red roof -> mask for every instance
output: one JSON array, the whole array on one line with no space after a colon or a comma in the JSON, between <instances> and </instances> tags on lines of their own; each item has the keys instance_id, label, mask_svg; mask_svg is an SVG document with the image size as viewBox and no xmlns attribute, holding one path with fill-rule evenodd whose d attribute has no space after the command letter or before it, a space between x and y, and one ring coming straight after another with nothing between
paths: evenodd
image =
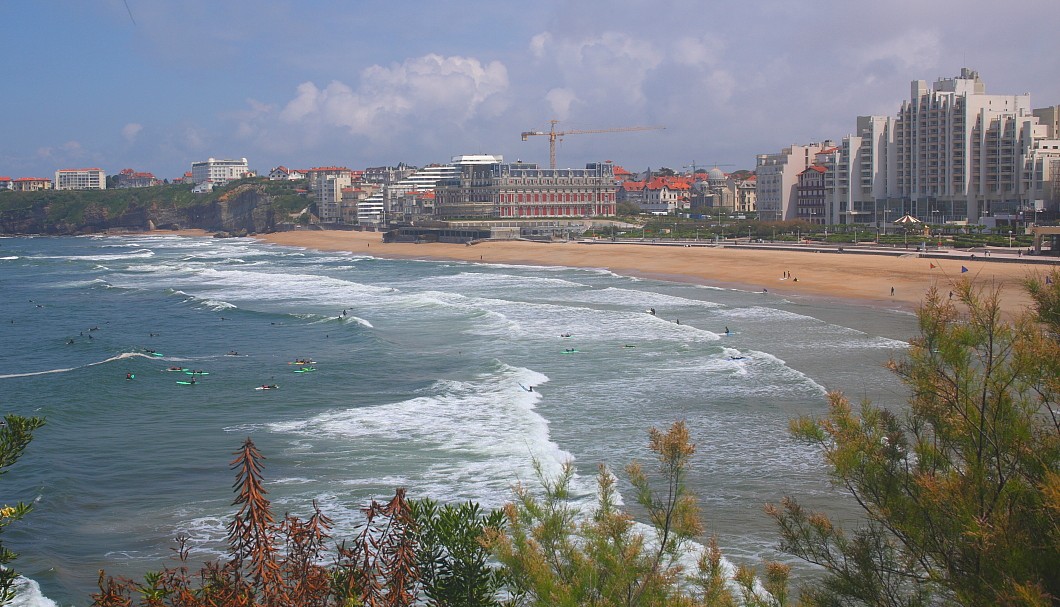
<instances>
[{"instance_id":1,"label":"red roof","mask_svg":"<svg viewBox=\"0 0 1060 607\"><path fill-rule=\"evenodd\" d=\"M828 170L826 168L819 165L811 165L807 170L811 169L823 174Z\"/></svg>"},{"instance_id":2,"label":"red roof","mask_svg":"<svg viewBox=\"0 0 1060 607\"><path fill-rule=\"evenodd\" d=\"M655 177L646 185L647 189L656 190L664 187L673 190L687 190L691 189L690 184L682 178L676 177Z\"/></svg>"},{"instance_id":3,"label":"red roof","mask_svg":"<svg viewBox=\"0 0 1060 607\"><path fill-rule=\"evenodd\" d=\"M35 182L46 181L50 182L52 179L47 178L23 177L13 180L16 182Z\"/></svg>"},{"instance_id":4,"label":"red roof","mask_svg":"<svg viewBox=\"0 0 1060 607\"><path fill-rule=\"evenodd\" d=\"M0 181L11 181L11 178L6 176L0 176Z\"/></svg>"},{"instance_id":5,"label":"red roof","mask_svg":"<svg viewBox=\"0 0 1060 607\"><path fill-rule=\"evenodd\" d=\"M341 171L352 172L351 170L345 167L327 166L329 167L318 167L312 168L305 172L328 172Z\"/></svg>"}]
</instances>

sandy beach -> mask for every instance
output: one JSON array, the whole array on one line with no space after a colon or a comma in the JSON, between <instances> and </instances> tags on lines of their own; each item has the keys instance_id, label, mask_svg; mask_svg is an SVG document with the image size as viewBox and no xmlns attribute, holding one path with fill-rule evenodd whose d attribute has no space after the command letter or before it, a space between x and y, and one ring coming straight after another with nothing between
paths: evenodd
<instances>
[{"instance_id":1,"label":"sandy beach","mask_svg":"<svg viewBox=\"0 0 1060 607\"><path fill-rule=\"evenodd\" d=\"M425 259L530 265L602 268L624 275L770 292L780 297L843 300L880 308L914 310L932 285L947 294L954 282L964 275L984 284L997 284L1003 288L1002 303L1006 313L1015 314L1026 310L1031 302L1019 284L1024 277L1047 272L1052 266L1021 263L1003 263L974 259L922 259L912 255L904 257L751 249L738 246L716 247L653 246L638 244L587 244L575 242L542 243L522 241L489 241L470 246L444 243L382 243L381 232L315 231L276 232L256 237L270 243L321 250L345 251L387 258ZM970 271L962 274L962 265Z\"/></svg>"}]
</instances>

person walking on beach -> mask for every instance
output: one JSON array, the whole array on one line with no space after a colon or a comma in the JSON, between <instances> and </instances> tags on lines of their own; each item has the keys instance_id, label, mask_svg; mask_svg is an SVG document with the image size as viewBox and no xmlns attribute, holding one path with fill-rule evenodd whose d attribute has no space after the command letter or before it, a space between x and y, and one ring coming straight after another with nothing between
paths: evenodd
<instances>
[{"instance_id":1,"label":"person walking on beach","mask_svg":"<svg viewBox=\"0 0 1060 607\"><path fill-rule=\"evenodd\" d=\"M890 295L893 296L894 296L895 292L895 288L892 286L890 290Z\"/></svg>"}]
</instances>

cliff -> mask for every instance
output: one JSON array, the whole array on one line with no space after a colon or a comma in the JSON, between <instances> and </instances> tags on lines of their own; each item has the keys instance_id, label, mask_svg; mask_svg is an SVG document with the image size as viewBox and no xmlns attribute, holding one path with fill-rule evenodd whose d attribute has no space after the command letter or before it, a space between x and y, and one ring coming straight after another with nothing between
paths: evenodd
<instances>
[{"instance_id":1,"label":"cliff","mask_svg":"<svg viewBox=\"0 0 1060 607\"><path fill-rule=\"evenodd\" d=\"M273 186L260 180L244 180L209 194L191 194L190 186L170 185L140 189L91 191L0 192L0 234L30 234L73 235L121 230L136 231L154 229L170 229L193 228L239 235L274 231L279 223L288 221L291 213L296 213L310 203L289 185Z\"/></svg>"}]
</instances>

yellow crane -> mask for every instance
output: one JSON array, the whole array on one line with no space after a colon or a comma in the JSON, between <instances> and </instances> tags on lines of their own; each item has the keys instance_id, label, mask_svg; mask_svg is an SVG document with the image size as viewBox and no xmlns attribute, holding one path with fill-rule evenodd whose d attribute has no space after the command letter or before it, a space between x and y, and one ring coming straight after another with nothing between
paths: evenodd
<instances>
[{"instance_id":1,"label":"yellow crane","mask_svg":"<svg viewBox=\"0 0 1060 607\"><path fill-rule=\"evenodd\" d=\"M578 130L556 131L555 127L559 120L550 120L550 129L548 132L540 131L527 131L521 133L521 139L526 142L529 136L548 136L550 147L550 169L556 169L556 141L567 135L638 131L655 130L661 130L666 128L663 126L645 126L623 127L604 129Z\"/></svg>"}]
</instances>

